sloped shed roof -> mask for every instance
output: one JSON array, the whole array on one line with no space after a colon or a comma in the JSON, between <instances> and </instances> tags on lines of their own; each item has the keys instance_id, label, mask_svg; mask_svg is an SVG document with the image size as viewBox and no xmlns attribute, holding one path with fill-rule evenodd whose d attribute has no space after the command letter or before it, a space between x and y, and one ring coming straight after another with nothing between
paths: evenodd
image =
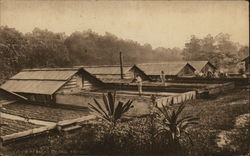
<instances>
[{"instance_id":1,"label":"sloped shed roof","mask_svg":"<svg viewBox=\"0 0 250 156\"><path fill-rule=\"evenodd\" d=\"M21 93L25 93L44 94L51 95L55 92L65 83L76 73L80 70L77 68L46 68L44 69L27 69L22 71L11 78L5 83L0 87L4 89L13 92Z\"/></svg>"},{"instance_id":2,"label":"sloped shed roof","mask_svg":"<svg viewBox=\"0 0 250 156\"><path fill-rule=\"evenodd\" d=\"M90 73L94 75L120 75L120 66L118 65L107 65L103 66L83 66L84 69ZM127 72L131 69L131 66L123 66L123 71L125 75L126 73Z\"/></svg>"},{"instance_id":3,"label":"sloped shed roof","mask_svg":"<svg viewBox=\"0 0 250 156\"><path fill-rule=\"evenodd\" d=\"M132 66L124 65L123 68L123 73L124 79L121 79L120 74L121 74L120 65L96 65L94 66L75 66L78 67L83 67L83 69L93 75L98 79L102 81L104 83L124 83L131 82L132 80L132 78L126 76L127 72L132 68Z\"/></svg>"},{"instance_id":4,"label":"sloped shed roof","mask_svg":"<svg viewBox=\"0 0 250 156\"><path fill-rule=\"evenodd\" d=\"M194 67L197 71L201 71L202 69L202 68L206 67L204 66L210 62L207 61L188 61L189 64Z\"/></svg>"},{"instance_id":5,"label":"sloped shed roof","mask_svg":"<svg viewBox=\"0 0 250 156\"><path fill-rule=\"evenodd\" d=\"M55 70L50 69L44 70L45 69L37 70L24 70L20 72L14 76L9 79L24 80L66 80L68 79L78 71L78 69L68 69L68 68L64 70L62 69L53 69Z\"/></svg>"},{"instance_id":6,"label":"sloped shed roof","mask_svg":"<svg viewBox=\"0 0 250 156\"><path fill-rule=\"evenodd\" d=\"M65 82L66 81L47 81L29 80L9 80L1 86L3 88L9 91L20 93L29 93L42 94L46 94L51 95L59 89Z\"/></svg>"},{"instance_id":7,"label":"sloped shed roof","mask_svg":"<svg viewBox=\"0 0 250 156\"><path fill-rule=\"evenodd\" d=\"M107 83L128 83L132 82L133 79L125 79L117 78L107 77L109 78L98 77L98 80L99 78L102 82Z\"/></svg>"},{"instance_id":8,"label":"sloped shed roof","mask_svg":"<svg viewBox=\"0 0 250 156\"><path fill-rule=\"evenodd\" d=\"M188 61L188 63L192 66L198 71L200 71L208 64L215 69L217 68L210 62L208 61Z\"/></svg>"},{"instance_id":9,"label":"sloped shed roof","mask_svg":"<svg viewBox=\"0 0 250 156\"><path fill-rule=\"evenodd\" d=\"M164 70L164 74L167 75L176 75L187 65L189 65L185 62L167 62L163 63L150 63L140 64L136 64L137 67L142 70L145 74L150 75L160 75L162 70L163 72Z\"/></svg>"}]
</instances>

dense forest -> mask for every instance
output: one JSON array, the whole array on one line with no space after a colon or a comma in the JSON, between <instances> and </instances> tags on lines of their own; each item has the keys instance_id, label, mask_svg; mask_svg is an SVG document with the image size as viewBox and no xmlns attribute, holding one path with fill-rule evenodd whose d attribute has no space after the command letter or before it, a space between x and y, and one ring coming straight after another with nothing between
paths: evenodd
<instances>
[{"instance_id":1,"label":"dense forest","mask_svg":"<svg viewBox=\"0 0 250 156\"><path fill-rule=\"evenodd\" d=\"M5 26L0 26L0 83L5 79L20 71L21 69L26 68L49 67L70 67L76 65L117 64L119 63L119 52L123 51L124 60L125 64L130 64L146 62L157 62L183 60L210 60L217 66L221 66L226 67L238 62L242 58L249 54L249 47L241 45L230 40L230 35L221 33L215 36L208 35L202 39L200 39L195 36L191 36L191 38L183 49L179 48L168 48L160 47L153 49L151 45L147 43L143 45L135 41L122 39L112 34L107 32L103 35L98 34L91 30L79 32L75 32L68 36L64 33L56 33L46 30L35 28L32 32L24 34L12 28Z\"/></svg>"}]
</instances>

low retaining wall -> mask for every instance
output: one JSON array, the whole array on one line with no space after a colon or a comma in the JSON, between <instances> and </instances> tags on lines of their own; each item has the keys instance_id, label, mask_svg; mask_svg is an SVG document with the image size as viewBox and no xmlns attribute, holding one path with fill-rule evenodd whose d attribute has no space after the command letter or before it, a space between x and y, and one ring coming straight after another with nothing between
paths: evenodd
<instances>
[{"instance_id":1,"label":"low retaining wall","mask_svg":"<svg viewBox=\"0 0 250 156\"><path fill-rule=\"evenodd\" d=\"M162 105L166 106L167 104L168 106L171 105L176 104L184 102L188 100L191 100L196 99L196 91L188 91L190 92L183 93L179 95L176 95L167 97L163 97L156 100L157 105L158 107L162 107Z\"/></svg>"},{"instance_id":2,"label":"low retaining wall","mask_svg":"<svg viewBox=\"0 0 250 156\"><path fill-rule=\"evenodd\" d=\"M101 93L95 94L97 93L90 94L92 93L87 93L85 94L76 95L66 94L57 94L56 97L56 103L59 104L66 105L74 107L82 107L87 108L89 103L93 104L94 102L94 98L101 103L102 103L103 96ZM133 102L134 108L130 110L128 115L135 116L133 115L137 114L139 115L146 114L149 112L148 105L151 101L150 96L143 96L125 95L116 95L116 99L117 101L126 102L129 100L133 100Z\"/></svg>"},{"instance_id":3,"label":"low retaining wall","mask_svg":"<svg viewBox=\"0 0 250 156\"><path fill-rule=\"evenodd\" d=\"M3 143L3 145L9 142L11 142L22 139L29 137L30 137L42 134L43 133L45 133L51 130L56 128L56 124L52 125L44 126L43 127L31 129L25 131L12 134L3 136L1 136L1 139Z\"/></svg>"},{"instance_id":4,"label":"low retaining wall","mask_svg":"<svg viewBox=\"0 0 250 156\"><path fill-rule=\"evenodd\" d=\"M225 78L202 78L196 77L188 78L178 77L173 80L169 82L188 83L206 83L210 84L213 83L218 83L233 82L237 85L244 85L248 83L249 83L250 78L249 80L249 78L229 78L231 77Z\"/></svg>"},{"instance_id":5,"label":"low retaining wall","mask_svg":"<svg viewBox=\"0 0 250 156\"><path fill-rule=\"evenodd\" d=\"M218 84L214 86L205 88L208 90L208 93L213 95L214 94L222 93L223 92L227 90L234 89L235 87L235 83L233 82L227 82L229 83Z\"/></svg>"},{"instance_id":6,"label":"low retaining wall","mask_svg":"<svg viewBox=\"0 0 250 156\"><path fill-rule=\"evenodd\" d=\"M83 93L79 95L56 94L56 100L58 104L69 105L69 106L78 107L88 107L88 103L89 103L93 104L94 102L93 98L94 98L101 103L102 103L103 98L101 93ZM133 100L133 104L134 108L129 111L127 115L130 116L139 116L144 115L150 113L151 96L139 96L124 94L120 94L116 95L116 100L119 101L125 102L129 100ZM162 96L156 96L157 103L161 106L161 104L166 105L168 105L180 103L189 100L196 99L196 91L189 91L187 92L170 95Z\"/></svg>"},{"instance_id":7,"label":"low retaining wall","mask_svg":"<svg viewBox=\"0 0 250 156\"><path fill-rule=\"evenodd\" d=\"M22 132L14 133L9 135L1 136L1 141L3 145L5 145L12 142L23 139L33 137L49 132L53 130L57 130L61 129L61 127L70 125L74 124L78 124L95 119L96 117L93 115L88 115L90 116L86 116L79 118L68 120L61 121L57 123L52 124L37 128L27 130Z\"/></svg>"},{"instance_id":8,"label":"low retaining wall","mask_svg":"<svg viewBox=\"0 0 250 156\"><path fill-rule=\"evenodd\" d=\"M146 82L144 84L143 82L142 89L143 91L156 92L170 92L181 93L189 91L192 91L192 89L188 88L172 87L164 86L160 83ZM116 83L117 84L112 84L106 85L106 87L104 89L110 90L108 89L112 90L117 89L115 90L137 91L138 89L137 83L122 84Z\"/></svg>"}]
</instances>

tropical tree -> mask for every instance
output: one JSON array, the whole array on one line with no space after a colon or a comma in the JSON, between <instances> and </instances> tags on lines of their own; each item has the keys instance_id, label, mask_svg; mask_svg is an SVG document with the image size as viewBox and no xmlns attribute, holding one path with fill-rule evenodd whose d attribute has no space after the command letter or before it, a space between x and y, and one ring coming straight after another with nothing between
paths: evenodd
<instances>
[{"instance_id":1,"label":"tropical tree","mask_svg":"<svg viewBox=\"0 0 250 156\"><path fill-rule=\"evenodd\" d=\"M187 116L182 118L180 118L180 116L185 106L183 102L177 109L175 109L172 107L166 105L162 105L162 107L161 108L156 105L155 106L158 110L160 113L157 114L161 117L162 122L161 127L162 128L159 128L156 134L157 136L163 134L167 136L169 140L169 143L170 149L175 150L177 149L175 148L180 148L180 137L183 135L187 136L191 143L192 145L192 140L188 131L188 129L191 125L198 124L198 122L199 118L191 116Z\"/></svg>"},{"instance_id":2,"label":"tropical tree","mask_svg":"<svg viewBox=\"0 0 250 156\"><path fill-rule=\"evenodd\" d=\"M107 95L103 94L103 103L100 103L94 98L95 105L94 103L93 105L89 103L89 109L98 117L99 117L108 122L111 123L112 126L116 126L117 122L122 118L125 113L129 111L129 109L133 107L132 103L134 102L131 100L129 100L125 103L124 103L120 101L116 104L116 92L113 93L109 92L108 91Z\"/></svg>"}]
</instances>

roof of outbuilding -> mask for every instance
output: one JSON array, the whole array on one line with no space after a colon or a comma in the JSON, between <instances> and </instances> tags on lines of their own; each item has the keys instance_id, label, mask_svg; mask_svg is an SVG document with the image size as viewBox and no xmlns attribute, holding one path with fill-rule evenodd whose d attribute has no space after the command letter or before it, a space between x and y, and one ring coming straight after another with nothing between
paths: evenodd
<instances>
[{"instance_id":1,"label":"roof of outbuilding","mask_svg":"<svg viewBox=\"0 0 250 156\"><path fill-rule=\"evenodd\" d=\"M69 80L75 74L81 70L84 70L81 68L43 68L39 69L25 69L20 72L14 76L12 77L1 86L1 88L13 92L21 93L25 93L44 94L51 95L54 93Z\"/></svg>"},{"instance_id":2,"label":"roof of outbuilding","mask_svg":"<svg viewBox=\"0 0 250 156\"><path fill-rule=\"evenodd\" d=\"M189 64L195 68L195 70L200 71L201 71L204 66L209 62L207 61L188 61Z\"/></svg>"},{"instance_id":3,"label":"roof of outbuilding","mask_svg":"<svg viewBox=\"0 0 250 156\"><path fill-rule=\"evenodd\" d=\"M120 71L120 66L118 65L100 65L98 66L82 66L85 70L94 75L120 75L121 69ZM131 69L131 66L123 66L123 71L125 75L126 73L127 72Z\"/></svg>"},{"instance_id":4,"label":"roof of outbuilding","mask_svg":"<svg viewBox=\"0 0 250 156\"><path fill-rule=\"evenodd\" d=\"M26 70L19 72L19 73L9 79L16 80L66 80L68 79L78 71L79 70L70 70L62 71L53 70L55 71L49 70L50 71L40 70L42 71L34 70Z\"/></svg>"},{"instance_id":5,"label":"roof of outbuilding","mask_svg":"<svg viewBox=\"0 0 250 156\"><path fill-rule=\"evenodd\" d=\"M4 89L12 92L23 93L29 93L40 94L44 94L51 95L59 89L66 81L55 81L31 80L9 80L1 86Z\"/></svg>"},{"instance_id":6,"label":"roof of outbuilding","mask_svg":"<svg viewBox=\"0 0 250 156\"><path fill-rule=\"evenodd\" d=\"M114 78L110 77L106 78L102 78L101 76L101 78L99 77L100 80L105 83L129 83L133 81L133 79L128 79Z\"/></svg>"},{"instance_id":7,"label":"roof of outbuilding","mask_svg":"<svg viewBox=\"0 0 250 156\"><path fill-rule=\"evenodd\" d=\"M75 66L78 67L83 67L84 71L85 70L96 77L98 79L104 83L127 83L132 81L133 79L129 77L126 75L128 71L133 67L129 65L123 65L123 75L124 79L121 79L120 74L121 74L120 65L95 65L93 66Z\"/></svg>"},{"instance_id":8,"label":"roof of outbuilding","mask_svg":"<svg viewBox=\"0 0 250 156\"><path fill-rule=\"evenodd\" d=\"M195 70L200 71L206 66L204 65L210 64L213 68L217 68L215 66L208 61L188 61L189 64L195 68Z\"/></svg>"},{"instance_id":9,"label":"roof of outbuilding","mask_svg":"<svg viewBox=\"0 0 250 156\"><path fill-rule=\"evenodd\" d=\"M162 63L150 63L140 64L136 64L137 67L142 70L145 74L150 75L161 75L161 71L164 71L164 74L167 75L176 75L189 63L183 62L166 62Z\"/></svg>"}]
</instances>

